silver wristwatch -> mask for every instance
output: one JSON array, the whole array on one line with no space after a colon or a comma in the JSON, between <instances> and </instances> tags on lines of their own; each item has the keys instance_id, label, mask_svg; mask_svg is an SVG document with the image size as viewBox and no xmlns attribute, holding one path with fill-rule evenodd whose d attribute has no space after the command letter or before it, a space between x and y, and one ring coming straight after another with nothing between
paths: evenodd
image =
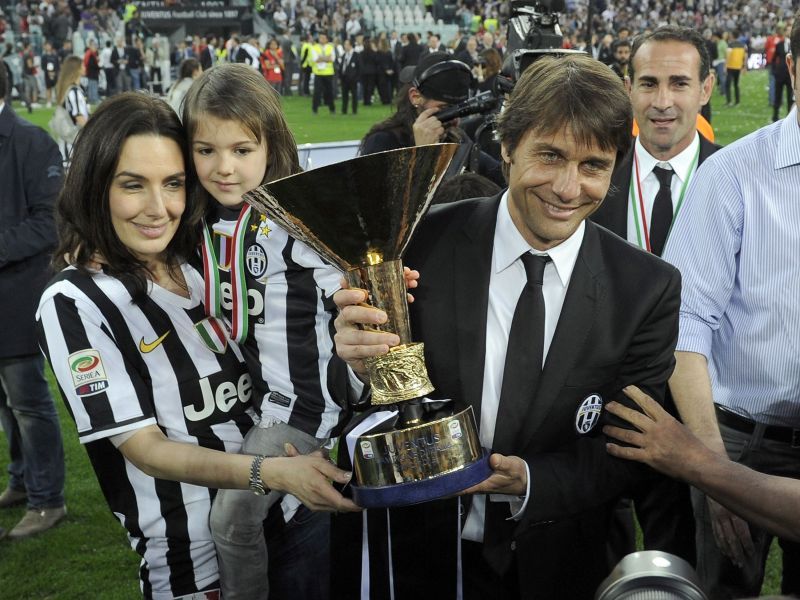
<instances>
[{"instance_id":1,"label":"silver wristwatch","mask_svg":"<svg viewBox=\"0 0 800 600\"><path fill-rule=\"evenodd\" d=\"M267 493L267 489L262 480L260 471L261 465L266 456L262 455L254 456L251 466L249 484L249 488L255 495L264 495Z\"/></svg>"}]
</instances>

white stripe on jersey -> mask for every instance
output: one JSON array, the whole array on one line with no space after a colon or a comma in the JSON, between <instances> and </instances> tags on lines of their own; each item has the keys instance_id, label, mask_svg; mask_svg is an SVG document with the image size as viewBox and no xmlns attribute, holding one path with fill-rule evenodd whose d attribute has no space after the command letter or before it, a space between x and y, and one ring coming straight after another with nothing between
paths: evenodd
<instances>
[{"instance_id":1,"label":"white stripe on jersey","mask_svg":"<svg viewBox=\"0 0 800 600\"><path fill-rule=\"evenodd\" d=\"M254 214L251 222L257 225L257 230L248 232L244 240L245 252L257 243L266 257L266 272L254 273L249 264L246 269L251 334L244 346L244 353L256 390L267 392L260 401L261 412L300 429L318 438L328 438L339 422L344 399L333 399L328 378L331 362L340 360L334 356L334 345L331 333L333 316L325 310L324 296L330 298L340 287L341 272L326 263L304 243L292 239L286 231L269 219L259 221L260 215ZM315 299L316 312L293 321L291 336L304 338L301 346L290 342L286 313L296 308L287 302L290 292ZM230 273L221 272L222 310L229 321L231 313ZM284 254L291 243L292 277L299 273L298 268L309 270L309 283L290 283L287 276L290 268ZM235 222L221 219L212 225L213 230L226 233L233 230ZM307 364L292 364L298 355L302 356ZM297 390L298 384L312 392ZM298 403L297 398L302 392L306 395ZM315 362L308 362L315 352ZM306 347L315 343L316 348Z\"/></svg>"}]
</instances>

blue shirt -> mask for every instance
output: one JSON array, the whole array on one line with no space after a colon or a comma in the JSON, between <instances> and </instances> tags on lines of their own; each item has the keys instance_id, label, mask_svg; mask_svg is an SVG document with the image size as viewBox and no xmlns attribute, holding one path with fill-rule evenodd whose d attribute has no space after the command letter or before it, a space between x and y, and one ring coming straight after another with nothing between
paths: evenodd
<instances>
[{"instance_id":1,"label":"blue shirt","mask_svg":"<svg viewBox=\"0 0 800 600\"><path fill-rule=\"evenodd\" d=\"M800 252L800 127L795 106L786 118L761 129L710 156L700 167L691 181L683 207L675 221L664 258L682 271L683 284L678 351L696 352L708 357L714 402L758 422L800 427Z\"/></svg>"}]
</instances>

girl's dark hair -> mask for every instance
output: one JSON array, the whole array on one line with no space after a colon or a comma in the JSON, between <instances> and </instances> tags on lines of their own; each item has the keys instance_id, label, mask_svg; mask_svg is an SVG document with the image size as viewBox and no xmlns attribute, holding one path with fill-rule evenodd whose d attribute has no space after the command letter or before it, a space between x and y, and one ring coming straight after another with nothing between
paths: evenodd
<instances>
[{"instance_id":1,"label":"girl's dark hair","mask_svg":"<svg viewBox=\"0 0 800 600\"><path fill-rule=\"evenodd\" d=\"M53 262L55 268L61 269L72 263L83 271L100 256L104 272L119 278L132 290L134 301L140 301L145 297L151 275L146 265L133 254L119 239L112 224L109 202L109 193L124 144L129 137L140 135L152 135L172 139L180 148L184 162L188 165L188 147L183 129L177 115L164 101L144 93L128 92L113 97L103 102L79 133L72 151L72 159L63 188L56 205L56 215L59 239ZM199 227L205 208L203 203L187 194L185 209L175 235L166 248L165 261L170 273L176 272L183 261L195 251L199 240Z\"/></svg>"},{"instance_id":2,"label":"girl's dark hair","mask_svg":"<svg viewBox=\"0 0 800 600\"><path fill-rule=\"evenodd\" d=\"M259 72L242 63L224 63L216 66L205 72L195 81L185 97L182 119L190 142L195 137L199 122L207 115L223 120L228 120L238 123L252 134L258 143L266 141L268 163L262 184L301 172L295 140L286 122L281 106L280 97ZM202 188L197 184L197 195L208 197L200 192ZM189 165L194 168L190 157Z\"/></svg>"}]
</instances>

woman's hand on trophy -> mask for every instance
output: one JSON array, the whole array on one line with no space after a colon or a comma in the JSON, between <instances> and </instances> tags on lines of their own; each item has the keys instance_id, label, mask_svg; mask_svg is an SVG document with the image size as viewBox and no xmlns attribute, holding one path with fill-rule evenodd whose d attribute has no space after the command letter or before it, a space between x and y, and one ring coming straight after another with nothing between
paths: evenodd
<instances>
[{"instance_id":1,"label":"woman's hand on trophy","mask_svg":"<svg viewBox=\"0 0 800 600\"><path fill-rule=\"evenodd\" d=\"M366 369L363 363L364 359L386 354L390 348L399 344L399 336L393 333L362 329L358 326L369 327L386 323L387 317L385 312L366 304L367 294L365 290L344 288L335 293L334 300L339 310L339 314L335 321L336 333L334 339L338 356L345 360L359 376L366 380Z\"/></svg>"},{"instance_id":2,"label":"woman's hand on trophy","mask_svg":"<svg viewBox=\"0 0 800 600\"><path fill-rule=\"evenodd\" d=\"M527 470L525 461L516 456L507 456L495 453L490 456L489 464L493 472L485 481L463 491L462 494L482 493L487 494L501 494L519 496L526 494L527 490Z\"/></svg>"},{"instance_id":3,"label":"woman's hand on trophy","mask_svg":"<svg viewBox=\"0 0 800 600\"><path fill-rule=\"evenodd\" d=\"M269 489L290 493L295 496L311 510L333 512L353 512L363 510L350 500L344 497L332 486L331 481L346 485L350 480L353 474L339 469L317 451L308 455L302 455L290 444L286 445L287 457L267 458L262 465L262 480Z\"/></svg>"}]
</instances>

